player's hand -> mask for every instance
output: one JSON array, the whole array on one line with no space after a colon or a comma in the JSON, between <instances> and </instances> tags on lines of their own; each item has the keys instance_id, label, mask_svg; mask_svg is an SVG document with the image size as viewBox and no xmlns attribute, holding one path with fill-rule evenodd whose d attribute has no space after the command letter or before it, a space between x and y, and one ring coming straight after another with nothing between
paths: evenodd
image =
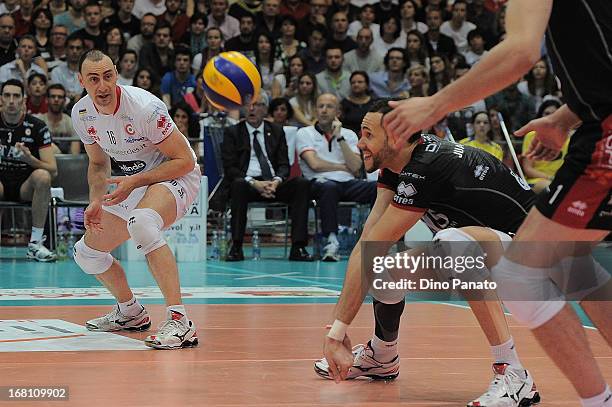
<instances>
[{"instance_id":1,"label":"player's hand","mask_svg":"<svg viewBox=\"0 0 612 407\"><path fill-rule=\"evenodd\" d=\"M18 159L30 165L33 164L35 158L32 154L30 150L24 143L19 142L15 144L15 147L21 154Z\"/></svg>"},{"instance_id":2,"label":"player's hand","mask_svg":"<svg viewBox=\"0 0 612 407\"><path fill-rule=\"evenodd\" d=\"M408 139L415 133L419 132L423 129L429 128L438 122L444 116L444 112L437 111L437 107L432 97L415 97L402 101L390 101L388 105L394 109L383 117L383 127L392 138L396 141L394 147L398 150L405 146Z\"/></svg>"},{"instance_id":3,"label":"player's hand","mask_svg":"<svg viewBox=\"0 0 612 407\"><path fill-rule=\"evenodd\" d=\"M87 230L95 234L100 232L103 230L101 222L102 212L102 206L100 201L92 201L87 207L84 213L84 225Z\"/></svg>"},{"instance_id":4,"label":"player's hand","mask_svg":"<svg viewBox=\"0 0 612 407\"><path fill-rule=\"evenodd\" d=\"M563 127L557 122L552 120L547 116L531 121L513 133L517 136L522 137L531 131L535 131L536 134L525 156L529 159L534 160L544 160L548 161L553 160L558 156L561 149L569 136L570 129Z\"/></svg>"},{"instance_id":5,"label":"player's hand","mask_svg":"<svg viewBox=\"0 0 612 407\"><path fill-rule=\"evenodd\" d=\"M114 177L107 180L107 184L111 185L113 184L117 186L115 190L112 192L103 196L103 200L102 204L105 206L110 206L115 205L125 200L129 195L136 187L135 183L132 177L122 176L118 177Z\"/></svg>"},{"instance_id":6,"label":"player's hand","mask_svg":"<svg viewBox=\"0 0 612 407\"><path fill-rule=\"evenodd\" d=\"M337 383L343 380L346 380L348 373L354 362L354 355L353 357L351 342L347 334L345 336L345 340L341 342L326 336L324 343L324 355L329 365L328 372L330 376Z\"/></svg>"}]
</instances>

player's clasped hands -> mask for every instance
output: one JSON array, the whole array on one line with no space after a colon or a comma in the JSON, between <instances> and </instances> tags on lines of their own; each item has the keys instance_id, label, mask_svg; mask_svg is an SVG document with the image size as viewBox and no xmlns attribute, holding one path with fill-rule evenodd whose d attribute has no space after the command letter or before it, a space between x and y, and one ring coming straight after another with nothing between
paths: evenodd
<instances>
[{"instance_id":1,"label":"player's clasped hands","mask_svg":"<svg viewBox=\"0 0 612 407\"><path fill-rule=\"evenodd\" d=\"M349 371L353 364L354 360L354 356L352 350L351 342L347 334L343 342L333 339L329 337L325 337L324 348L324 354L329 366L328 372L331 377L337 383L347 378Z\"/></svg>"},{"instance_id":2,"label":"player's clasped hands","mask_svg":"<svg viewBox=\"0 0 612 407\"><path fill-rule=\"evenodd\" d=\"M114 177L107 180L108 185L116 185L116 188L111 192L103 196L103 205L108 206L115 205L125 200L129 195L136 187L133 177L119 176L121 177Z\"/></svg>"}]
</instances>

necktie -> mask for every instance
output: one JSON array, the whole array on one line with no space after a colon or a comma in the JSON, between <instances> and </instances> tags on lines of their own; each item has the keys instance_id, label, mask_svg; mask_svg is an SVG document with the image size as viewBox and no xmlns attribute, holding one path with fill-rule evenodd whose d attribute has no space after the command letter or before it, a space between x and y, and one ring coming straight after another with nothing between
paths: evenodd
<instances>
[{"instance_id":1,"label":"necktie","mask_svg":"<svg viewBox=\"0 0 612 407\"><path fill-rule=\"evenodd\" d=\"M261 168L262 176L265 180L270 180L273 178L271 170L267 160L263 152L258 140L257 136L259 133L258 129L253 132L253 148Z\"/></svg>"}]
</instances>

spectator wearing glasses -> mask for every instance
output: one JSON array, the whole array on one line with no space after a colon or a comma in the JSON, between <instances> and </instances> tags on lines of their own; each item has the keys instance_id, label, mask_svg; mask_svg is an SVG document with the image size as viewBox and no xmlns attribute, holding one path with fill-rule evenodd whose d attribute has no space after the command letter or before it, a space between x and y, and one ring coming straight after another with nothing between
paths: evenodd
<instances>
[{"instance_id":1,"label":"spectator wearing glasses","mask_svg":"<svg viewBox=\"0 0 612 407\"><path fill-rule=\"evenodd\" d=\"M127 48L136 51L139 55L141 49L147 44L151 44L153 40L155 29L157 23L157 19L154 14L149 13L144 15L140 21L140 33L130 38L128 42Z\"/></svg>"}]
</instances>

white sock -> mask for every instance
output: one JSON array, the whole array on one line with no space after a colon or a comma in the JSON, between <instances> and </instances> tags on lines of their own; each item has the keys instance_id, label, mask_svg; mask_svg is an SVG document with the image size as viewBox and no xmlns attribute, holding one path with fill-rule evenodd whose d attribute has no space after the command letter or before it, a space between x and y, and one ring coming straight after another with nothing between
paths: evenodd
<instances>
[{"instance_id":1,"label":"white sock","mask_svg":"<svg viewBox=\"0 0 612 407\"><path fill-rule=\"evenodd\" d=\"M510 365L515 368L524 369L519 359L518 355L516 351L514 342L512 336L508 341L499 345L491 346L491 353L496 363L505 363Z\"/></svg>"},{"instance_id":2,"label":"white sock","mask_svg":"<svg viewBox=\"0 0 612 407\"><path fill-rule=\"evenodd\" d=\"M328 237L328 242L330 243L334 243L335 245L339 245L339 242L337 238L336 233L332 232L331 232Z\"/></svg>"},{"instance_id":3,"label":"white sock","mask_svg":"<svg viewBox=\"0 0 612 407\"><path fill-rule=\"evenodd\" d=\"M607 385L603 392L598 395L585 399L580 399L583 407L612 407L612 393L609 386Z\"/></svg>"},{"instance_id":4,"label":"white sock","mask_svg":"<svg viewBox=\"0 0 612 407\"><path fill-rule=\"evenodd\" d=\"M129 300L125 302L118 303L120 312L124 315L129 317L133 317L138 315L142 311L143 307L134 296Z\"/></svg>"},{"instance_id":5,"label":"white sock","mask_svg":"<svg viewBox=\"0 0 612 407\"><path fill-rule=\"evenodd\" d=\"M183 317L185 321L189 321L186 315L186 311L184 305L180 304L181 305L172 305L167 307L167 319L176 319L176 317L178 317L177 313L181 315L182 316L178 319L183 319Z\"/></svg>"},{"instance_id":6,"label":"white sock","mask_svg":"<svg viewBox=\"0 0 612 407\"><path fill-rule=\"evenodd\" d=\"M39 242L41 241L43 236L44 228L42 228L32 227L30 242Z\"/></svg>"},{"instance_id":7,"label":"white sock","mask_svg":"<svg viewBox=\"0 0 612 407\"><path fill-rule=\"evenodd\" d=\"M374 334L370 342L371 346L374 351L374 358L378 361L382 363L387 363L394 359L398 354L397 343L398 345L398 338L392 342L387 342L380 339Z\"/></svg>"}]
</instances>

